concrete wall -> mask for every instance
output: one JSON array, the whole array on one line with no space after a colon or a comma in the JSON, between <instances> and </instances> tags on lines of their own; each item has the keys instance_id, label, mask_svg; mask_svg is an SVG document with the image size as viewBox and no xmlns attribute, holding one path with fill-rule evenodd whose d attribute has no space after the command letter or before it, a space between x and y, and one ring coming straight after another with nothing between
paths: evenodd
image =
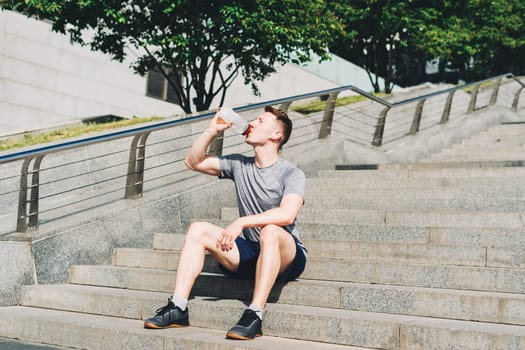
<instances>
[{"instance_id":1,"label":"concrete wall","mask_svg":"<svg viewBox=\"0 0 525 350\"><path fill-rule=\"evenodd\" d=\"M303 68L308 71L330 80L340 85L353 85L365 91L373 92L373 87L366 71L362 68L332 53L330 61L324 61L320 62L318 58L314 57L311 62L305 64ZM384 87L384 78L379 78L380 87ZM395 85L392 91L397 91L402 90L399 86ZM375 73L370 75L375 79Z\"/></svg>"},{"instance_id":2,"label":"concrete wall","mask_svg":"<svg viewBox=\"0 0 525 350\"><path fill-rule=\"evenodd\" d=\"M7 241L3 242L0 241L0 306L13 305L17 304L22 285L33 284L36 282L34 263L30 242Z\"/></svg>"},{"instance_id":3,"label":"concrete wall","mask_svg":"<svg viewBox=\"0 0 525 350\"><path fill-rule=\"evenodd\" d=\"M56 126L79 120L86 117L109 114L125 116L142 115L170 115L180 111L175 105L158 100L145 97L145 79L131 74L127 62L120 64L112 61L105 55L92 52L87 48L71 44L67 36L51 32L51 24L31 19L11 11L0 11L0 134L7 134Z\"/></svg>"}]
</instances>

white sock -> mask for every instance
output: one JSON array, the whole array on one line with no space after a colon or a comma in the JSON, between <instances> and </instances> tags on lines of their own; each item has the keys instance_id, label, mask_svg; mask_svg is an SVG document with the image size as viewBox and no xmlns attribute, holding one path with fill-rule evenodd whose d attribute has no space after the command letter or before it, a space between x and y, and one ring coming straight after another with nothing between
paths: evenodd
<instances>
[{"instance_id":1,"label":"white sock","mask_svg":"<svg viewBox=\"0 0 525 350\"><path fill-rule=\"evenodd\" d=\"M258 317L262 320L263 313L262 309L258 306L254 304L250 304L248 308L249 309L255 312Z\"/></svg>"},{"instance_id":2,"label":"white sock","mask_svg":"<svg viewBox=\"0 0 525 350\"><path fill-rule=\"evenodd\" d=\"M176 307L178 307L183 311L185 311L187 307L188 301L188 300L180 296L174 294L172 297L172 301Z\"/></svg>"}]
</instances>

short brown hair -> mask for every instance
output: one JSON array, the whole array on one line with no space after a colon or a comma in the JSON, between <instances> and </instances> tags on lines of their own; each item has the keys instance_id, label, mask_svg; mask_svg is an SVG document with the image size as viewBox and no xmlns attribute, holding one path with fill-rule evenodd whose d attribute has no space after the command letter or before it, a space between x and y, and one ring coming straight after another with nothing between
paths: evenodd
<instances>
[{"instance_id":1,"label":"short brown hair","mask_svg":"<svg viewBox=\"0 0 525 350\"><path fill-rule=\"evenodd\" d=\"M288 141L291 135L293 125L287 114L284 110L272 107L273 106L266 106L264 109L265 112L269 112L276 116L277 121L281 121L284 127L283 130L283 136L280 142L279 146L279 150L281 149L284 144Z\"/></svg>"}]
</instances>

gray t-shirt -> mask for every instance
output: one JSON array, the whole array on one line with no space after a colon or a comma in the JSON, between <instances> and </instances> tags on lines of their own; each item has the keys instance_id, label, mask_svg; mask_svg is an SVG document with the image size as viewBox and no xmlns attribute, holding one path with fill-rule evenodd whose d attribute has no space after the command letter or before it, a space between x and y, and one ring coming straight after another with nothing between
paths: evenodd
<instances>
[{"instance_id":1,"label":"gray t-shirt","mask_svg":"<svg viewBox=\"0 0 525 350\"><path fill-rule=\"evenodd\" d=\"M281 158L268 167L260 168L256 166L254 158L238 154L219 157L220 165L220 178L230 179L234 181L238 201L239 215L243 216L259 214L273 208L279 207L282 197L287 194L297 194L304 198L305 186L306 180L303 171L288 161ZM244 228L243 233L244 237L249 240L255 241L259 240L259 228ZM292 224L282 227L294 236L302 247L296 227L296 219Z\"/></svg>"}]
</instances>

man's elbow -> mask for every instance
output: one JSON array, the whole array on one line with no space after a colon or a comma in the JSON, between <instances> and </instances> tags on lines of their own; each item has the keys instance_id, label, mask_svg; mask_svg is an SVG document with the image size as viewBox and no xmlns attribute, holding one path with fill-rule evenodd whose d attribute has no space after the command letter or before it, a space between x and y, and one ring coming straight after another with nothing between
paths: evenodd
<instances>
[{"instance_id":1,"label":"man's elbow","mask_svg":"<svg viewBox=\"0 0 525 350\"><path fill-rule=\"evenodd\" d=\"M194 164L189 157L186 157L184 161L185 166L190 170L195 170L195 166Z\"/></svg>"},{"instance_id":2,"label":"man's elbow","mask_svg":"<svg viewBox=\"0 0 525 350\"><path fill-rule=\"evenodd\" d=\"M286 216L288 217L284 218L283 223L282 221L283 226L287 226L293 224L296 218L295 216Z\"/></svg>"}]
</instances>

